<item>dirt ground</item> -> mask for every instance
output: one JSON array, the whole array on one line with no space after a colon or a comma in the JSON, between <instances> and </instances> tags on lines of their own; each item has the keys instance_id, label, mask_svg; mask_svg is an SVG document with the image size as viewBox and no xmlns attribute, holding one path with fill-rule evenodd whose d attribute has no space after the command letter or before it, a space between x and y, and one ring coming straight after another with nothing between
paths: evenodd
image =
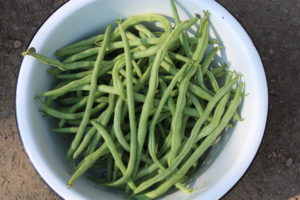
<instances>
[{"instance_id":1,"label":"dirt ground","mask_svg":"<svg viewBox=\"0 0 300 200\"><path fill-rule=\"evenodd\" d=\"M281 200L291 198L295 200L300 198L300 184L300 81L300 0L219 0L219 2L232 12L239 20L249 33L258 49L264 63L268 81L270 102L268 121L264 138L260 149L254 161L245 175L239 182L222 200ZM24 0L20 1L14 0L7 1L1 0L0 5L0 199L11 200L51 200L59 198L56 194L48 189L34 172L22 148L17 131L15 119L15 87L19 69L22 58L20 54L27 46L40 25L52 13L67 0Z\"/></svg>"}]
</instances>

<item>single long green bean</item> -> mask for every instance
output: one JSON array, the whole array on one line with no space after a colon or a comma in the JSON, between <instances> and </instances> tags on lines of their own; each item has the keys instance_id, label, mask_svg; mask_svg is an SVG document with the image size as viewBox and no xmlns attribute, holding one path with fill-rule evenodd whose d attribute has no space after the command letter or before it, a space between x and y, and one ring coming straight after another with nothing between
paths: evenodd
<instances>
[{"instance_id":1,"label":"single long green bean","mask_svg":"<svg viewBox=\"0 0 300 200\"><path fill-rule=\"evenodd\" d=\"M123 121L121 116L122 112L123 104L123 100L120 98L118 98L115 109L114 120L114 121L113 125L116 136L117 139L121 146L127 151L131 150L130 149L130 147L126 140L121 128L121 124Z\"/></svg>"},{"instance_id":2,"label":"single long green bean","mask_svg":"<svg viewBox=\"0 0 300 200\"><path fill-rule=\"evenodd\" d=\"M21 54L24 56L25 56L29 55L32 56L41 62L47 64L51 65L56 67L62 71L66 71L65 70L64 64L57 60L53 58L48 57L38 53L36 53L34 48L30 48Z\"/></svg>"},{"instance_id":3,"label":"single long green bean","mask_svg":"<svg viewBox=\"0 0 300 200\"><path fill-rule=\"evenodd\" d=\"M189 68L189 70L184 77L179 86L179 94L177 98L176 107L174 115L172 119L171 126L171 145L170 156L168 162L169 166L172 165L173 161L175 158L179 149L181 140L182 139L180 133L181 128L183 119L183 110L186 105L186 96L188 85L188 84L198 68L199 68L199 65L194 65Z\"/></svg>"},{"instance_id":4,"label":"single long green bean","mask_svg":"<svg viewBox=\"0 0 300 200\"><path fill-rule=\"evenodd\" d=\"M127 168L125 173L123 174L124 176L118 180L112 183L107 184L111 186L116 186L121 185L127 182L131 176L135 168L137 149L137 131L135 115L134 91L133 84L132 74L133 72L132 67L132 63L129 44L125 32L121 23L120 22L118 27L119 27L121 35L122 40L124 43L124 49L126 64L126 85L127 103L129 114L129 120L131 136L130 141L130 157L129 159Z\"/></svg>"},{"instance_id":5,"label":"single long green bean","mask_svg":"<svg viewBox=\"0 0 300 200\"><path fill-rule=\"evenodd\" d=\"M49 115L55 118L62 119L70 120L79 119L83 117L85 112L73 113L69 113L61 112L46 105L47 104L42 104L42 110ZM107 103L101 103L99 104L90 110L91 115L93 115L101 110L105 107Z\"/></svg>"},{"instance_id":6,"label":"single long green bean","mask_svg":"<svg viewBox=\"0 0 300 200\"><path fill-rule=\"evenodd\" d=\"M80 52L81 52L88 49L92 48L96 45L84 45L86 46L82 46L73 48L69 48L65 49L57 50L55 53L56 56L61 56L59 57L67 56Z\"/></svg>"},{"instance_id":7,"label":"single long green bean","mask_svg":"<svg viewBox=\"0 0 300 200\"><path fill-rule=\"evenodd\" d=\"M125 90L123 86L122 80L120 79L119 74L120 70L125 66L125 61L122 59L121 59L117 61L114 66L112 74L114 89L115 87L118 91L118 93L123 100L125 100Z\"/></svg>"},{"instance_id":8,"label":"single long green bean","mask_svg":"<svg viewBox=\"0 0 300 200\"><path fill-rule=\"evenodd\" d=\"M95 95L96 91L98 74L99 69L104 58L105 52L106 47L109 42L112 27L113 26L109 25L106 30L105 33L103 43L99 51L99 52L93 71L91 78L91 85L90 92L88 98L87 104L85 110L84 115L80 124L78 131L75 136L71 144L67 154L67 158L71 158L71 157L74 153L76 150L82 138L83 134L83 133L90 118L90 112L95 99Z\"/></svg>"}]
</instances>

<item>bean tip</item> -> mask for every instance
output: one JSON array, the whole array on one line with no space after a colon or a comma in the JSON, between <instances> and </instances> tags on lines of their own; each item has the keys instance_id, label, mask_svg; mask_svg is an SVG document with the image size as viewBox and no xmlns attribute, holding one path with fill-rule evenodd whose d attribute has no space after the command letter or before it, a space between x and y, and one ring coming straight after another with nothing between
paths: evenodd
<instances>
[{"instance_id":1,"label":"bean tip","mask_svg":"<svg viewBox=\"0 0 300 200\"><path fill-rule=\"evenodd\" d=\"M72 187L72 183L68 183L67 186L68 190L69 189Z\"/></svg>"},{"instance_id":2,"label":"bean tip","mask_svg":"<svg viewBox=\"0 0 300 200\"><path fill-rule=\"evenodd\" d=\"M203 10L204 16L207 16L207 18L210 14L211 13L207 10L205 10L204 12Z\"/></svg>"},{"instance_id":3,"label":"bean tip","mask_svg":"<svg viewBox=\"0 0 300 200\"><path fill-rule=\"evenodd\" d=\"M29 55L33 52L36 52L36 49L33 47L31 47L25 51L21 53L23 57L24 56Z\"/></svg>"}]
</instances>

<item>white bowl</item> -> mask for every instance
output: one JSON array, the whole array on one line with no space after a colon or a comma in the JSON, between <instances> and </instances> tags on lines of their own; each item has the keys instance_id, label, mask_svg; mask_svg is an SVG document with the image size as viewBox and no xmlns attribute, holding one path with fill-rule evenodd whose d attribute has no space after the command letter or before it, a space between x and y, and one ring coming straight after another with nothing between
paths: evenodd
<instances>
[{"instance_id":1,"label":"white bowl","mask_svg":"<svg viewBox=\"0 0 300 200\"><path fill-rule=\"evenodd\" d=\"M221 198L243 175L253 159L257 151L263 136L266 121L268 102L266 78L260 58L251 40L243 28L229 12L213 0L180 0L178 8L182 19L190 17L205 10L209 10L211 14L212 31L223 43L224 47L220 58L231 63L231 68L244 74L243 79L246 83L246 91L249 95L245 97L241 112L244 121L238 123L232 130L224 135L221 140L210 152L202 167L200 168L192 186L199 189L189 195L176 191L167 195L162 199L183 199L187 200L198 199L212 200ZM66 200L109 200L122 199L121 195L110 189L97 186L84 178L80 178L71 189L67 189L66 182L70 176L65 157L67 149L62 138L50 131L51 125L48 118L44 118L38 109L38 102L34 100L35 96L51 88L52 78L45 72L49 66L42 64L31 57L25 57L20 70L17 87L16 104L18 127L24 147L35 169L42 179L56 192ZM168 1L156 0L87 0L83 1L77 0L71 0L58 9L41 27L31 42L30 47L35 47L38 52L52 57L54 52L58 48L99 32L103 32L105 27L117 19L143 13L158 13L168 16L172 16L172 12Z\"/></svg>"}]
</instances>

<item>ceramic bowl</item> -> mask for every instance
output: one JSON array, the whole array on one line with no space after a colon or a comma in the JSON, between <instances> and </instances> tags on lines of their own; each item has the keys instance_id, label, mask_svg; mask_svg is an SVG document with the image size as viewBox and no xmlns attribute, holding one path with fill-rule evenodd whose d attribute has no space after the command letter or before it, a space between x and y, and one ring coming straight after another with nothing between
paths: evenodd
<instances>
[{"instance_id":1,"label":"ceramic bowl","mask_svg":"<svg viewBox=\"0 0 300 200\"><path fill-rule=\"evenodd\" d=\"M243 73L243 80L246 84L245 90L248 95L244 98L241 113L244 121L238 123L231 129L223 134L219 141L208 153L201 167L191 181L190 186L197 189L193 193L188 195L176 190L163 197L164 200L178 199L191 200L213 200L218 199L228 192L243 175L253 159L260 145L263 135L267 116L268 100L266 79L262 63L258 53L249 36L239 23L224 7L212 0L178 0L178 9L182 19L190 18L196 13L201 13L205 10L209 10L212 27L210 33L220 39L224 48L219 56L222 61L230 63L231 69ZM123 199L120 193L108 188L97 186L83 177L78 180L71 189L67 189L66 183L70 175L65 155L67 148L62 137L51 132L52 122L47 118L43 117L39 110L39 102L33 100L35 96L50 89L54 80L47 73L48 65L42 64L31 57L24 57L18 79L16 99L17 122L22 142L32 164L41 178L59 195L66 200L112 200ZM172 17L172 13L168 0L155 0L70 0L49 17L40 28L32 40L30 46L36 48L37 52L53 57L55 50L66 45L97 33L103 32L106 26L117 19L124 18L134 15L148 13L158 13Z\"/></svg>"}]
</instances>

